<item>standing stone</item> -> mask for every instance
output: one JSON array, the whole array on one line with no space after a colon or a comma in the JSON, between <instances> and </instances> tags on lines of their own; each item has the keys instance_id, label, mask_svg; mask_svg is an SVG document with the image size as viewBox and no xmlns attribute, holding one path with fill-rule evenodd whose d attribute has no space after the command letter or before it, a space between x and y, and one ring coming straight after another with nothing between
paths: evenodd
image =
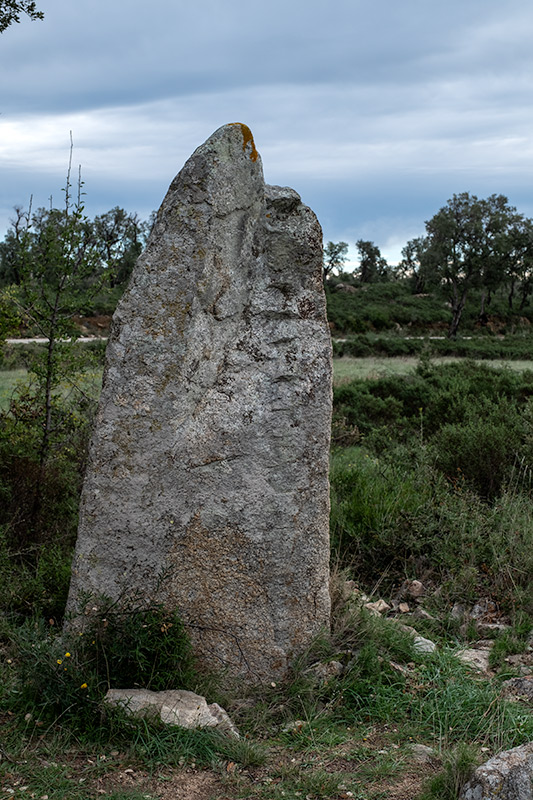
<instances>
[{"instance_id":1,"label":"standing stone","mask_svg":"<svg viewBox=\"0 0 533 800\"><path fill-rule=\"evenodd\" d=\"M148 243L115 314L107 354L104 382L82 498L78 536L68 606L70 614L81 613L88 594L103 594L121 603L142 593L142 604L161 603L180 612L201 661L253 682L282 677L292 659L329 620L328 457L331 408L331 349L322 284L322 233L315 215L292 189L266 185L250 129L241 123L222 127L196 150L172 183L160 209Z\"/></svg>"}]
</instances>

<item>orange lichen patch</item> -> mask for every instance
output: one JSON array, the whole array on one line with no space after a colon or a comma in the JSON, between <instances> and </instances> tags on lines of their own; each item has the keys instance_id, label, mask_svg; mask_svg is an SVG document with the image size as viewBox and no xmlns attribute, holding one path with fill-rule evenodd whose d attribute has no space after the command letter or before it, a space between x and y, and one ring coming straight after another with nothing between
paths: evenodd
<instances>
[{"instance_id":1,"label":"orange lichen patch","mask_svg":"<svg viewBox=\"0 0 533 800\"><path fill-rule=\"evenodd\" d=\"M254 163L257 159L259 154L256 148L252 133L249 127L242 123L230 123L230 125L237 126L241 128L243 139L243 152L246 148L247 144L251 144L251 149L250 158Z\"/></svg>"}]
</instances>

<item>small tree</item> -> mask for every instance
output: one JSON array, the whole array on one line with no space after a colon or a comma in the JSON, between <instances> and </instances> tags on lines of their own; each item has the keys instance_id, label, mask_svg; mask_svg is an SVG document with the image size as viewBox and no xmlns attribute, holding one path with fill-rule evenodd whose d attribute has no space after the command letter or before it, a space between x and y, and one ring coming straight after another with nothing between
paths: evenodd
<instances>
[{"instance_id":1,"label":"small tree","mask_svg":"<svg viewBox=\"0 0 533 800\"><path fill-rule=\"evenodd\" d=\"M387 262L385 258L381 256L380 249L372 241L358 240L356 244L359 256L360 264L357 273L359 280L363 283L373 283L388 280L389 272Z\"/></svg>"},{"instance_id":2,"label":"small tree","mask_svg":"<svg viewBox=\"0 0 533 800\"><path fill-rule=\"evenodd\" d=\"M31 208L25 213L18 209L10 243L12 254L12 271L17 280L10 289L11 296L20 316L31 331L45 340L44 350L32 360L30 369L34 379L33 389L22 393L12 404L12 414L21 423L27 415L27 427L32 429L32 453L26 453L38 462L41 479L54 444L61 445L61 434L65 427L65 410L61 399L66 385L74 386L76 368L83 369L73 348L78 332L71 320L82 304L87 302L87 296L100 289L101 281L97 276L100 260L89 221L85 216L81 197L82 181L79 177L77 198L73 200L71 193L71 150L65 192L64 208L39 209L32 215ZM35 489L35 505L39 505L40 483L38 479Z\"/></svg>"},{"instance_id":3,"label":"small tree","mask_svg":"<svg viewBox=\"0 0 533 800\"><path fill-rule=\"evenodd\" d=\"M468 294L474 286L482 289L481 315L485 314L485 302L504 280L512 259L509 236L519 217L503 195L492 195L484 201L466 192L455 196L426 223L427 235L423 241L424 245L419 254L420 267L443 287L448 296L452 313L452 318L447 335L451 338L456 336Z\"/></svg>"},{"instance_id":4,"label":"small tree","mask_svg":"<svg viewBox=\"0 0 533 800\"><path fill-rule=\"evenodd\" d=\"M423 237L419 237L408 241L402 249L402 260L400 261L396 270L396 276L404 278L408 278L411 282L413 294L418 294L423 293L431 282L432 276L422 263L421 255L427 247L427 243Z\"/></svg>"},{"instance_id":5,"label":"small tree","mask_svg":"<svg viewBox=\"0 0 533 800\"><path fill-rule=\"evenodd\" d=\"M348 245L346 242L340 242L336 243L329 241L324 249L324 259L323 274L324 280L328 279L335 269L338 272L342 271L343 264L345 263L347 257Z\"/></svg>"}]
</instances>

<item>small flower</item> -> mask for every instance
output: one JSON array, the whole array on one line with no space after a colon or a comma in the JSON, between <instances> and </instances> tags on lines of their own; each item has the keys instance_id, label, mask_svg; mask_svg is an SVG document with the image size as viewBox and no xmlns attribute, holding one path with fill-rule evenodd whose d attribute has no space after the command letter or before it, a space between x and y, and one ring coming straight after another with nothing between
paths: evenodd
<instances>
[{"instance_id":1,"label":"small flower","mask_svg":"<svg viewBox=\"0 0 533 800\"><path fill-rule=\"evenodd\" d=\"M68 651L67 653L66 651L65 656L67 658L71 657L71 655Z\"/></svg>"},{"instance_id":2,"label":"small flower","mask_svg":"<svg viewBox=\"0 0 533 800\"><path fill-rule=\"evenodd\" d=\"M82 689L87 689L88 687L87 683L82 683L80 687Z\"/></svg>"},{"instance_id":3,"label":"small flower","mask_svg":"<svg viewBox=\"0 0 533 800\"><path fill-rule=\"evenodd\" d=\"M57 659L57 662L55 662L59 665L63 664L62 659Z\"/></svg>"}]
</instances>

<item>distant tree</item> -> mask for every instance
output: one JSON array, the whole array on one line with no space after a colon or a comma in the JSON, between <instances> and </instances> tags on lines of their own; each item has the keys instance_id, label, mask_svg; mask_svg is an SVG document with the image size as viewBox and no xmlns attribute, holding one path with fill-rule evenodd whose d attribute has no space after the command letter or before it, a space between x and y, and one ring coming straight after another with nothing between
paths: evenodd
<instances>
[{"instance_id":1,"label":"distant tree","mask_svg":"<svg viewBox=\"0 0 533 800\"><path fill-rule=\"evenodd\" d=\"M136 214L130 213L119 207L115 207L109 211L96 217L93 222L93 228L96 246L101 256L101 269L107 274L110 287L126 285L134 265L144 246L149 232L150 224L141 221Z\"/></svg>"},{"instance_id":2,"label":"distant tree","mask_svg":"<svg viewBox=\"0 0 533 800\"><path fill-rule=\"evenodd\" d=\"M506 282L508 290L508 305L512 310L516 289L520 298L519 311L523 310L533 290L533 221L529 219L519 216L511 228L507 240L508 252L506 274Z\"/></svg>"},{"instance_id":3,"label":"distant tree","mask_svg":"<svg viewBox=\"0 0 533 800\"><path fill-rule=\"evenodd\" d=\"M423 265L421 255L425 251L427 244L424 237L419 237L408 241L402 249L402 258L395 271L396 276L409 279L411 283L413 293L418 294L423 293L431 282L431 276Z\"/></svg>"},{"instance_id":4,"label":"distant tree","mask_svg":"<svg viewBox=\"0 0 533 800\"><path fill-rule=\"evenodd\" d=\"M324 257L323 276L325 281L334 271L340 272L347 257L348 245L346 242L340 242L336 243L329 241L324 250Z\"/></svg>"},{"instance_id":5,"label":"distant tree","mask_svg":"<svg viewBox=\"0 0 533 800\"><path fill-rule=\"evenodd\" d=\"M372 241L358 240L356 243L360 261L359 268L356 272L357 276L362 283L374 283L388 280L389 275L389 271L386 259L381 256L380 249Z\"/></svg>"},{"instance_id":6,"label":"distant tree","mask_svg":"<svg viewBox=\"0 0 533 800\"><path fill-rule=\"evenodd\" d=\"M481 303L480 316L485 315L485 303L490 301L491 294L506 280L513 257L509 238L520 217L504 195L492 195L484 201L466 192L455 196L426 223L427 234L419 254L420 269L433 281L440 284L447 293L452 312L452 318L447 335L451 338L456 336L467 297L473 287L481 288Z\"/></svg>"},{"instance_id":7,"label":"distant tree","mask_svg":"<svg viewBox=\"0 0 533 800\"><path fill-rule=\"evenodd\" d=\"M29 16L31 20L44 19L43 12L36 10L36 3L31 0L0 0L0 33L4 32L11 24L20 22L20 15L24 13Z\"/></svg>"}]
</instances>

